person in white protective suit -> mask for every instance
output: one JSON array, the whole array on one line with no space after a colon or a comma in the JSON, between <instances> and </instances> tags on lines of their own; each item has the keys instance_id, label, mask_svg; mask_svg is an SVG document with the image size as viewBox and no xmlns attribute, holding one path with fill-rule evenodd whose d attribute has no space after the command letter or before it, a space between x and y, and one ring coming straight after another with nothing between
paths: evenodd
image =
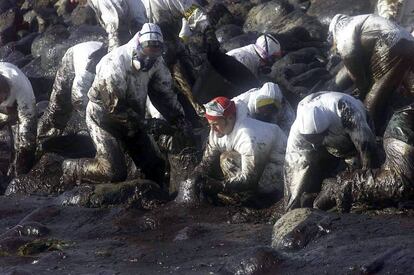
<instances>
[{"instance_id":1,"label":"person in white protective suit","mask_svg":"<svg viewBox=\"0 0 414 275\"><path fill-rule=\"evenodd\" d=\"M79 113L82 118L85 118L85 112L88 101L87 94L92 84L95 77L95 73L96 65L107 52L106 48L102 42L94 41L89 41L78 44L68 49L63 57L59 68L56 75L48 107L40 119L38 126L38 134L39 140L60 135L64 130L71 116L73 108Z\"/></svg>"},{"instance_id":2,"label":"person in white protective suit","mask_svg":"<svg viewBox=\"0 0 414 275\"><path fill-rule=\"evenodd\" d=\"M20 69L10 63L4 62L0 62L0 127L12 126L14 145L14 157L13 164L9 172L10 176L16 176L27 173L32 167L35 160L36 138L36 127L37 123L36 106L36 102L33 90L29 80Z\"/></svg>"},{"instance_id":3,"label":"person in white protective suit","mask_svg":"<svg viewBox=\"0 0 414 275\"><path fill-rule=\"evenodd\" d=\"M256 77L260 78L260 75L264 74L268 74L271 72L271 68L275 61L281 57L282 55L281 47L279 41L270 34L263 34L256 40L255 44L251 44L240 48L234 49L226 53L231 56L241 63L251 71Z\"/></svg>"},{"instance_id":4,"label":"person in white protective suit","mask_svg":"<svg viewBox=\"0 0 414 275\"><path fill-rule=\"evenodd\" d=\"M201 104L197 102L192 93L192 87L197 79L196 70L198 59L191 57L188 51L185 47L185 43L194 32L203 33L206 51L213 51L218 49L219 45L215 36L215 32L209 21L207 14L196 0L141 0L145 7L149 21L160 26L166 41L166 51L164 55L165 60L172 73L176 88L186 97L193 107L196 112L201 115L204 111Z\"/></svg>"},{"instance_id":5,"label":"person in white protective suit","mask_svg":"<svg viewBox=\"0 0 414 275\"><path fill-rule=\"evenodd\" d=\"M319 92L305 97L298 105L296 120L293 124L288 138L285 163L285 193L286 211L301 207L301 200L304 193L312 193L319 192L323 179L337 167L337 158L347 158L355 156L357 152L363 168L370 168L375 159L375 137L368 123L368 116L362 102L346 94L335 92Z\"/></svg>"},{"instance_id":6,"label":"person in white protective suit","mask_svg":"<svg viewBox=\"0 0 414 275\"><path fill-rule=\"evenodd\" d=\"M248 106L248 114L253 118L266 122L276 124L288 135L291 127L295 119L295 112L287 100L283 96L282 92L277 84L271 82L267 82L260 88L254 88L232 99L238 106L239 102L240 102Z\"/></svg>"},{"instance_id":7,"label":"person in white protective suit","mask_svg":"<svg viewBox=\"0 0 414 275\"><path fill-rule=\"evenodd\" d=\"M414 59L414 39L411 34L400 26L386 19L376 15L371 14L355 16L351 17L346 15L336 14L332 20L329 27L330 34L333 39L333 43L338 53L341 57L349 75L358 89L360 96L374 121L376 130L379 132L384 129L385 116L385 108L393 92L400 86L408 72L413 69Z\"/></svg>"},{"instance_id":8,"label":"person in white protective suit","mask_svg":"<svg viewBox=\"0 0 414 275\"><path fill-rule=\"evenodd\" d=\"M139 31L144 23L148 22L145 8L141 0L70 0L73 2L78 2L83 5L88 4L95 12L101 26L104 28L108 35L108 51L110 51L117 47L122 45L129 41L133 35Z\"/></svg>"},{"instance_id":9,"label":"person in white protective suit","mask_svg":"<svg viewBox=\"0 0 414 275\"><path fill-rule=\"evenodd\" d=\"M196 182L200 182L201 190L210 195L222 194L241 202L252 199L258 195L270 195L276 198L283 194L283 167L287 137L278 126L250 118L247 114L246 106L242 105L236 106L234 102L224 97L217 97L205 105L206 111L205 115L211 128L207 145L201 162L196 168ZM224 176L224 180L217 180L220 173L213 168L220 164L221 171Z\"/></svg>"},{"instance_id":10,"label":"person in white protective suit","mask_svg":"<svg viewBox=\"0 0 414 275\"><path fill-rule=\"evenodd\" d=\"M407 30L412 31L414 27L414 0L378 0L377 2L376 9L375 13L389 20L393 21L406 28Z\"/></svg>"},{"instance_id":11,"label":"person in white protective suit","mask_svg":"<svg viewBox=\"0 0 414 275\"><path fill-rule=\"evenodd\" d=\"M137 166L141 168L145 175L149 178L159 182L163 175L161 161L155 158L152 145L145 133L145 107L148 94L154 104L168 122L177 124L180 129L188 129L184 117L182 108L172 90L172 82L171 75L162 58L163 44L163 37L160 29L156 24L146 23L140 32L135 35L127 44L116 49L104 56L98 64L96 70L96 77L88 93L89 100L86 111L86 121L90 135L95 145L97 151L95 159L71 159L63 161L63 181L67 183L84 181L93 182L121 181L125 179L127 174L124 152L126 150Z\"/></svg>"}]
</instances>

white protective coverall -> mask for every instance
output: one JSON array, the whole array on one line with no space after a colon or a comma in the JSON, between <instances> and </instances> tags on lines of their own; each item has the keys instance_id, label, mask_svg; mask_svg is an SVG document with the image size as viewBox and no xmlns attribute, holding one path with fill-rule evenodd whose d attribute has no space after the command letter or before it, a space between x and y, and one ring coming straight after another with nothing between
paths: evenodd
<instances>
[{"instance_id":1,"label":"white protective coverall","mask_svg":"<svg viewBox=\"0 0 414 275\"><path fill-rule=\"evenodd\" d=\"M414 0L399 0L395 1L387 0L377 0L376 13L377 14L385 18L396 22L400 25L406 28L410 31L414 29Z\"/></svg>"},{"instance_id":2,"label":"white protective coverall","mask_svg":"<svg viewBox=\"0 0 414 275\"><path fill-rule=\"evenodd\" d=\"M170 29L181 25L182 17L184 19L182 28L188 28L192 31L204 32L210 24L206 13L195 0L141 0L145 7L147 16L150 22L155 23L161 27L165 37L164 27L169 25ZM184 33L187 32L183 30L180 32ZM178 32L176 32L176 36L178 36Z\"/></svg>"},{"instance_id":3,"label":"white protective coverall","mask_svg":"<svg viewBox=\"0 0 414 275\"><path fill-rule=\"evenodd\" d=\"M298 106L296 119L292 126L287 144L285 164L285 191L286 209L290 210L300 206L301 195L305 192L319 192L324 173L330 173L335 167L335 157L343 158L355 155L355 149L359 153L363 166L369 166L370 154L375 147L375 136L368 124L367 114L362 102L346 94L335 92L319 92L305 97ZM319 135L320 141L312 141L305 138L305 134Z\"/></svg>"},{"instance_id":4,"label":"white protective coverall","mask_svg":"<svg viewBox=\"0 0 414 275\"><path fill-rule=\"evenodd\" d=\"M277 109L277 113L273 114L271 120L266 122L277 124L285 133L288 136L291 127L295 119L295 113L288 101L284 98L282 93L278 85L271 82L267 82L260 88L254 88L232 99L237 105L240 101L248 107L248 115L256 119L260 119L257 117L259 105L263 106L268 104L271 102L276 105Z\"/></svg>"},{"instance_id":5,"label":"white protective coverall","mask_svg":"<svg viewBox=\"0 0 414 275\"><path fill-rule=\"evenodd\" d=\"M276 125L264 122L250 118L247 114L246 106L240 104L237 109L235 126L230 134L223 137L219 138L215 132L211 130L209 136L208 142L201 162L196 169L199 173L211 174L214 163L220 161L220 165L225 178L225 189L233 193L249 191L258 192L262 194L267 194L276 192L283 193L283 167L287 138L283 131Z\"/></svg>"},{"instance_id":6,"label":"white protective coverall","mask_svg":"<svg viewBox=\"0 0 414 275\"><path fill-rule=\"evenodd\" d=\"M96 13L99 23L107 31L109 43L108 52L119 46L127 42L138 31L139 31L144 23L148 22L145 7L140 0L88 0L88 4Z\"/></svg>"},{"instance_id":7,"label":"white protective coverall","mask_svg":"<svg viewBox=\"0 0 414 275\"><path fill-rule=\"evenodd\" d=\"M95 69L98 62L107 52L102 42L94 41L89 41L78 44L68 49L63 57L59 68L56 75L48 107L39 122L38 131L39 138L51 136L61 133L65 128L67 123L71 116L73 107L84 119L88 99L87 94L92 84L95 77Z\"/></svg>"},{"instance_id":8,"label":"white protective coverall","mask_svg":"<svg viewBox=\"0 0 414 275\"><path fill-rule=\"evenodd\" d=\"M137 166L141 168L146 175L156 172L162 167L153 159L154 153L150 150L153 148L142 128L141 122L145 117L146 102L148 91L148 86L150 85L149 95L157 108L169 122L183 118L183 110L172 90L172 80L171 75L161 56L148 71L136 70L132 64L133 56L138 44L138 33L127 44L115 49L102 58L97 66L95 79L88 93L89 101L86 111L86 121L88 129L97 151L95 159L66 160L63 164L64 178L77 181L84 180L93 182L112 181L121 181L125 179L127 172L124 154L124 148L132 158Z\"/></svg>"},{"instance_id":9,"label":"white protective coverall","mask_svg":"<svg viewBox=\"0 0 414 275\"><path fill-rule=\"evenodd\" d=\"M24 174L28 172L34 163L34 154L36 147L36 127L37 123L36 106L36 102L33 90L29 80L19 68L10 63L4 62L0 62L0 74L4 76L9 84L10 94L8 98L0 104L0 125L13 124L17 123L16 127L13 127L14 143L14 174L16 175Z\"/></svg>"},{"instance_id":10,"label":"white protective coverall","mask_svg":"<svg viewBox=\"0 0 414 275\"><path fill-rule=\"evenodd\" d=\"M380 131L383 127L385 118L383 116L386 105L392 94L401 84L405 77L407 72L412 69L414 62L414 39L409 32L400 26L382 17L372 14L355 16L351 17L346 15L338 14L332 20L329 30L333 37L337 50L343 61L349 75L359 90L362 98L367 109L375 123L375 128Z\"/></svg>"},{"instance_id":11,"label":"white protective coverall","mask_svg":"<svg viewBox=\"0 0 414 275\"><path fill-rule=\"evenodd\" d=\"M227 55L234 57L234 58L245 66L257 77L259 76L259 70L260 64L261 62L260 57L256 52L254 45L255 44L251 44L240 48L234 49L228 52L227 51Z\"/></svg>"}]
</instances>

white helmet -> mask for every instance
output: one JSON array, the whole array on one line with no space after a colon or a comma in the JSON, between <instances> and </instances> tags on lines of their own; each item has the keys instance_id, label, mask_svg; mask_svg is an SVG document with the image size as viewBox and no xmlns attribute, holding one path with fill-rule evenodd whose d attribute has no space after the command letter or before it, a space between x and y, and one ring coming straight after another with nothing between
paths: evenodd
<instances>
[{"instance_id":1,"label":"white helmet","mask_svg":"<svg viewBox=\"0 0 414 275\"><path fill-rule=\"evenodd\" d=\"M254 47L258 55L264 60L274 55L277 55L281 53L281 48L280 44L276 38L269 34L264 34L259 37L254 45Z\"/></svg>"},{"instance_id":2,"label":"white helmet","mask_svg":"<svg viewBox=\"0 0 414 275\"><path fill-rule=\"evenodd\" d=\"M310 105L305 105L300 108L300 113L298 113L297 122L299 123L298 128L300 134L319 134L323 132L329 128L330 123L328 118L326 114L319 108L315 106Z\"/></svg>"},{"instance_id":3,"label":"white helmet","mask_svg":"<svg viewBox=\"0 0 414 275\"><path fill-rule=\"evenodd\" d=\"M164 41L162 33L160 28L158 25L151 23L145 23L142 28L139 32L139 36L138 39L139 43L142 47L146 47L149 44L156 43L154 44L162 45Z\"/></svg>"}]
</instances>

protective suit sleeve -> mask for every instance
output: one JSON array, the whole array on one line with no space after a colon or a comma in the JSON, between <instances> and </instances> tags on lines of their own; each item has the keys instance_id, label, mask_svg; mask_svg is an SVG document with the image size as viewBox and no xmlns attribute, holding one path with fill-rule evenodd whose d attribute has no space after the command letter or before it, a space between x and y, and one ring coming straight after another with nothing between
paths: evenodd
<instances>
[{"instance_id":1,"label":"protective suit sleeve","mask_svg":"<svg viewBox=\"0 0 414 275\"><path fill-rule=\"evenodd\" d=\"M339 100L338 105L343 126L345 131L349 136L353 143L355 147L359 153L363 168L370 168L373 163L373 154L375 150L375 137L372 131L367 122L366 118L345 100Z\"/></svg>"},{"instance_id":2,"label":"protective suit sleeve","mask_svg":"<svg viewBox=\"0 0 414 275\"><path fill-rule=\"evenodd\" d=\"M123 18L128 15L122 13L121 9L117 9L112 1L99 1L99 18L100 22L103 26L106 31L108 35L108 52L112 51L116 47L120 46L120 41L118 31L120 22L120 18Z\"/></svg>"},{"instance_id":3,"label":"protective suit sleeve","mask_svg":"<svg viewBox=\"0 0 414 275\"><path fill-rule=\"evenodd\" d=\"M362 26L365 20L358 22L351 22L341 30L338 30L335 36L336 47L341 57L350 77L354 82L358 89L363 92L367 90L368 82L367 73L365 70L365 66L362 65L364 58L362 51L361 36Z\"/></svg>"},{"instance_id":4,"label":"protective suit sleeve","mask_svg":"<svg viewBox=\"0 0 414 275\"><path fill-rule=\"evenodd\" d=\"M88 101L87 95L88 91L92 85L95 75L85 70L81 73L80 74L76 74L73 82L72 89L72 103L74 108L79 112L84 115Z\"/></svg>"},{"instance_id":5,"label":"protective suit sleeve","mask_svg":"<svg viewBox=\"0 0 414 275\"><path fill-rule=\"evenodd\" d=\"M251 141L247 142L246 143L240 148L239 152L241 156L241 169L240 173L233 177L226 180L225 183L225 189L231 191L236 192L240 192L249 190L252 188L252 184L258 179L257 171L258 167L257 168L255 154L253 145Z\"/></svg>"},{"instance_id":6,"label":"protective suit sleeve","mask_svg":"<svg viewBox=\"0 0 414 275\"><path fill-rule=\"evenodd\" d=\"M17 105L18 127L18 150L27 150L35 148L36 144L36 134L37 122L35 102L33 99L33 102L21 102Z\"/></svg>"},{"instance_id":7,"label":"protective suit sleeve","mask_svg":"<svg viewBox=\"0 0 414 275\"><path fill-rule=\"evenodd\" d=\"M112 68L111 64L102 64L101 68L98 73L93 82L92 87L88 93L89 99L92 101L100 101L107 111L110 113L123 112L122 108L125 108L126 104L126 97L127 83L125 78L122 72L116 73L113 72L114 68Z\"/></svg>"},{"instance_id":8,"label":"protective suit sleeve","mask_svg":"<svg viewBox=\"0 0 414 275\"><path fill-rule=\"evenodd\" d=\"M203 9L193 0L170 0L170 7L176 9L188 22L189 27L193 31L197 31L204 32L210 25L207 15Z\"/></svg>"},{"instance_id":9,"label":"protective suit sleeve","mask_svg":"<svg viewBox=\"0 0 414 275\"><path fill-rule=\"evenodd\" d=\"M210 136L205 148L201 162L199 164L195 169L195 173L201 175L203 174L208 175L212 174L213 167L215 167L215 163L219 163L221 152L219 148L212 138L212 133L210 133Z\"/></svg>"},{"instance_id":10,"label":"protective suit sleeve","mask_svg":"<svg viewBox=\"0 0 414 275\"><path fill-rule=\"evenodd\" d=\"M175 122L180 119L184 118L184 113L183 109L181 105L177 99L177 95L173 92L172 85L172 79L171 74L162 59L157 62L157 69L153 75L149 84L148 96L153 104L166 120L170 122Z\"/></svg>"}]
</instances>

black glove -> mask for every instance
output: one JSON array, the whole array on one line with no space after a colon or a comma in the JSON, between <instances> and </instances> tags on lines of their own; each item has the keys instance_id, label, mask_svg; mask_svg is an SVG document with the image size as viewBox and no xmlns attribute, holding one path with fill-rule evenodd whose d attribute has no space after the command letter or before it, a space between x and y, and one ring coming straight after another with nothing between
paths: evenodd
<instances>
[{"instance_id":1,"label":"black glove","mask_svg":"<svg viewBox=\"0 0 414 275\"><path fill-rule=\"evenodd\" d=\"M201 190L205 193L214 195L223 191L225 186L224 187L224 182L207 176L203 176L203 178L201 186Z\"/></svg>"},{"instance_id":2,"label":"black glove","mask_svg":"<svg viewBox=\"0 0 414 275\"><path fill-rule=\"evenodd\" d=\"M168 135L173 135L175 131L175 129L171 126L165 120L153 118L149 118L151 119L147 119L143 120L142 125L143 129L149 134L157 135L158 136L163 134Z\"/></svg>"},{"instance_id":3,"label":"black glove","mask_svg":"<svg viewBox=\"0 0 414 275\"><path fill-rule=\"evenodd\" d=\"M205 30L204 34L203 39L204 37L204 43L206 50L207 48L207 53L210 53L218 51L220 47L220 45L215 34L215 30L211 27L209 27Z\"/></svg>"},{"instance_id":4,"label":"black glove","mask_svg":"<svg viewBox=\"0 0 414 275\"><path fill-rule=\"evenodd\" d=\"M176 125L179 130L184 134L184 136L192 139L193 137L193 130L192 126L190 122L184 118L177 120Z\"/></svg>"}]
</instances>

